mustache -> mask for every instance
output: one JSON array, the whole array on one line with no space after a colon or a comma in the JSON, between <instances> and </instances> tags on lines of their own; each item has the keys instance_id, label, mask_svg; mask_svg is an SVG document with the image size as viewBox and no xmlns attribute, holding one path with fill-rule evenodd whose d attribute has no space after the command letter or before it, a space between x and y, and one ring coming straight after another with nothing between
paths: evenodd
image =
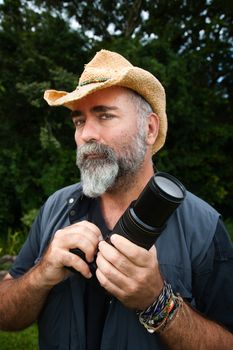
<instances>
[{"instance_id":1,"label":"mustache","mask_svg":"<svg viewBox=\"0 0 233 350\"><path fill-rule=\"evenodd\" d=\"M80 166L85 163L85 161L97 160L98 161L102 159L115 162L116 160L116 156L114 150L109 146L100 143L92 142L91 143L87 143L82 145L77 148L77 164Z\"/></svg>"}]
</instances>

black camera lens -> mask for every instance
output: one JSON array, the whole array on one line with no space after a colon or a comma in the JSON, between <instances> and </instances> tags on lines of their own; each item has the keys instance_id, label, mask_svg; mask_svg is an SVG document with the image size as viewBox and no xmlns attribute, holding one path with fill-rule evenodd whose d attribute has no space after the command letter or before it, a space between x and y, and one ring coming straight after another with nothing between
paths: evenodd
<instances>
[{"instance_id":1,"label":"black camera lens","mask_svg":"<svg viewBox=\"0 0 233 350\"><path fill-rule=\"evenodd\" d=\"M162 172L157 172L150 180L136 201L132 202L116 224L112 232L106 240L110 242L111 234L116 233L127 238L134 243L144 248L149 250L150 248L155 242L163 230L169 217L185 198L186 191L183 185L174 177L169 174ZM70 251L85 260L85 254L78 248L76 249L71 249ZM91 270L94 274L96 267L95 260L93 263L89 264ZM68 268L74 272L76 271L72 268Z\"/></svg>"},{"instance_id":2,"label":"black camera lens","mask_svg":"<svg viewBox=\"0 0 233 350\"><path fill-rule=\"evenodd\" d=\"M163 173L164 174L159 174L154 176L153 179L158 189L160 189L166 198L176 200L183 199L184 195L184 190L183 192L182 186L180 182L178 184L178 180L171 176L171 175Z\"/></svg>"},{"instance_id":3,"label":"black camera lens","mask_svg":"<svg viewBox=\"0 0 233 350\"><path fill-rule=\"evenodd\" d=\"M111 233L117 233L123 236L142 247L148 249L152 246L163 230L166 222L170 216L181 203L185 197L186 190L185 189L181 182L169 174L162 172L157 172L150 180L136 201L132 202L131 204L119 220Z\"/></svg>"}]
</instances>

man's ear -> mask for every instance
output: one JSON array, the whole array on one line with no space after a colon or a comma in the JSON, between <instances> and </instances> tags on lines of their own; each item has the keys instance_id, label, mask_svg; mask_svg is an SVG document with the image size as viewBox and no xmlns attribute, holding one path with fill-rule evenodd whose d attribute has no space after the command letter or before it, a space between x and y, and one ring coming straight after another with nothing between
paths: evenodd
<instances>
[{"instance_id":1,"label":"man's ear","mask_svg":"<svg viewBox=\"0 0 233 350\"><path fill-rule=\"evenodd\" d=\"M147 117L148 123L147 135L146 140L147 144L152 146L154 143L158 135L159 129L159 125L160 125L159 121L159 117L154 113L152 113Z\"/></svg>"}]
</instances>

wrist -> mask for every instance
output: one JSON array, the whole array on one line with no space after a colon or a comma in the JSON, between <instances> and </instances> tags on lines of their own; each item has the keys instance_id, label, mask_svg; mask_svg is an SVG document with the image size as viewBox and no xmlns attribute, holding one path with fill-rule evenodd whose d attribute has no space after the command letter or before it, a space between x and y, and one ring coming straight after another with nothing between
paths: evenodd
<instances>
[{"instance_id":1,"label":"wrist","mask_svg":"<svg viewBox=\"0 0 233 350\"><path fill-rule=\"evenodd\" d=\"M48 264L42 258L38 263L38 264L33 267L29 272L29 280L32 286L39 290L49 291L53 286L60 282L63 278L59 278L60 273L55 274L52 268L50 268Z\"/></svg>"},{"instance_id":2,"label":"wrist","mask_svg":"<svg viewBox=\"0 0 233 350\"><path fill-rule=\"evenodd\" d=\"M146 328L149 333L162 332L173 319L175 318L178 311L183 302L181 297L173 293L171 285L164 281L164 286L160 294L156 300L145 310L137 312L138 317L141 324Z\"/></svg>"}]
</instances>

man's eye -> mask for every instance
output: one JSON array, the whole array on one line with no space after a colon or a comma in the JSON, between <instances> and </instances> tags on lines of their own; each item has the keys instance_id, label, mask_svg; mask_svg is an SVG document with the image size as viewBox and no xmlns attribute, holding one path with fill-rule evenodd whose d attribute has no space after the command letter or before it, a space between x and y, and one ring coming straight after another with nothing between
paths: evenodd
<instances>
[{"instance_id":1,"label":"man's eye","mask_svg":"<svg viewBox=\"0 0 233 350\"><path fill-rule=\"evenodd\" d=\"M114 116L111 114L103 113L105 114L101 114L100 117L99 115L100 119L105 120L112 119Z\"/></svg>"},{"instance_id":2,"label":"man's eye","mask_svg":"<svg viewBox=\"0 0 233 350\"><path fill-rule=\"evenodd\" d=\"M77 120L73 120L74 125L77 129L78 128L84 124L82 123L86 122L82 119L75 119Z\"/></svg>"}]
</instances>

